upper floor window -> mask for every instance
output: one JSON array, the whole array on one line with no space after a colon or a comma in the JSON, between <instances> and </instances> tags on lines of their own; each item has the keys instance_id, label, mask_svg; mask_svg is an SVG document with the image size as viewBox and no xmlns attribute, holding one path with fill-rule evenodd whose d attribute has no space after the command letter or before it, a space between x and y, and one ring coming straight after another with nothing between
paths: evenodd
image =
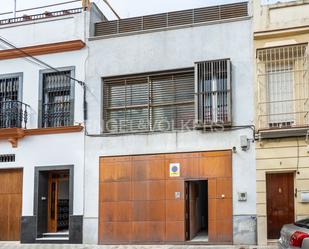
<instances>
[{"instance_id":1,"label":"upper floor window","mask_svg":"<svg viewBox=\"0 0 309 249\"><path fill-rule=\"evenodd\" d=\"M226 125L231 124L231 64L229 59L222 60L208 61L196 63L195 69L196 79L196 90L197 100L196 111L197 121L199 126L210 125Z\"/></svg>"},{"instance_id":2,"label":"upper floor window","mask_svg":"<svg viewBox=\"0 0 309 249\"><path fill-rule=\"evenodd\" d=\"M73 125L74 115L74 84L72 81L73 73L73 69L66 69L58 72L50 71L42 71L41 76L40 103L40 109L39 126L44 128L49 127L55 127L68 126Z\"/></svg>"},{"instance_id":3,"label":"upper floor window","mask_svg":"<svg viewBox=\"0 0 309 249\"><path fill-rule=\"evenodd\" d=\"M22 105L20 101L21 99L22 74L11 74L7 75L0 75L0 128L12 128L21 127L22 118Z\"/></svg>"},{"instance_id":4,"label":"upper floor window","mask_svg":"<svg viewBox=\"0 0 309 249\"><path fill-rule=\"evenodd\" d=\"M308 115L309 109L309 77L308 72L309 68L308 61L308 48L307 44L295 45L262 49L257 51L257 67L258 101L258 120L260 129L267 128L283 128L304 126L309 124L309 119Z\"/></svg>"},{"instance_id":5,"label":"upper floor window","mask_svg":"<svg viewBox=\"0 0 309 249\"><path fill-rule=\"evenodd\" d=\"M103 90L104 94L104 132L114 133L144 131L151 131L181 129L185 127L192 127L194 120L194 73L193 69L170 72L165 72L148 75L141 75L129 77L116 77L103 79L104 86Z\"/></svg>"}]
</instances>

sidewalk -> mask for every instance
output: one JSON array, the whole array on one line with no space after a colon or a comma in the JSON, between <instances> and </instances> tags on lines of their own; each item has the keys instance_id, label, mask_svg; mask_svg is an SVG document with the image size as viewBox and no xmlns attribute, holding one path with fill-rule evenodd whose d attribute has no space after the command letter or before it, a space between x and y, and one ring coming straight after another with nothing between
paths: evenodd
<instances>
[{"instance_id":1,"label":"sidewalk","mask_svg":"<svg viewBox=\"0 0 309 249\"><path fill-rule=\"evenodd\" d=\"M278 246L228 246L224 245L220 246L208 246L186 245L118 245L107 246L99 245L78 245L56 244L21 244L17 242L0 242L0 249L12 249L16 248L21 249L42 249L40 248L49 249L193 249L197 248L216 249L278 249Z\"/></svg>"}]
</instances>

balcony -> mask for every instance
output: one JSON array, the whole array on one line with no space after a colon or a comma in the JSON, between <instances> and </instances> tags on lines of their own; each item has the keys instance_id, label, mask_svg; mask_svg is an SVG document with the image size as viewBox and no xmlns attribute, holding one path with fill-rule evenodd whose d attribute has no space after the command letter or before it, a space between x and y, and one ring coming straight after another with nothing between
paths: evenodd
<instances>
[{"instance_id":1,"label":"balcony","mask_svg":"<svg viewBox=\"0 0 309 249\"><path fill-rule=\"evenodd\" d=\"M17 143L18 139L25 137L25 131L24 131L27 127L28 115L29 105L26 104L19 101L2 101L0 104L0 139L7 139L11 143L13 147L17 147Z\"/></svg>"},{"instance_id":2,"label":"balcony","mask_svg":"<svg viewBox=\"0 0 309 249\"><path fill-rule=\"evenodd\" d=\"M305 44L287 46L263 49L257 51L257 72L258 94L258 110L257 124L259 132L262 137L281 137L305 135L309 129L309 76L308 53L308 45Z\"/></svg>"}]
</instances>

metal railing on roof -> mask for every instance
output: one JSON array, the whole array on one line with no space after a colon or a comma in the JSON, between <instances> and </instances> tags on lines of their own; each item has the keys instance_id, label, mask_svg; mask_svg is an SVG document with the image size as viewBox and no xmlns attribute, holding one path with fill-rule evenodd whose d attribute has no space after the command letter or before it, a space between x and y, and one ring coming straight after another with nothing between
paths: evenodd
<instances>
[{"instance_id":1,"label":"metal railing on roof","mask_svg":"<svg viewBox=\"0 0 309 249\"><path fill-rule=\"evenodd\" d=\"M146 31L165 28L174 27L185 25L190 25L200 23L204 23L208 22L224 20L248 16L248 2L242 2L240 3L228 4L194 9L157 14L117 20L100 22L95 24L95 36L105 36L119 34L142 31Z\"/></svg>"},{"instance_id":2,"label":"metal railing on roof","mask_svg":"<svg viewBox=\"0 0 309 249\"><path fill-rule=\"evenodd\" d=\"M0 26L10 24L36 20L43 19L51 18L56 17L69 15L81 13L82 12L82 8L76 8L72 9L68 9L64 10L56 11L51 12L47 11L43 13L32 15L24 15L19 17L6 19L0 20Z\"/></svg>"}]
</instances>

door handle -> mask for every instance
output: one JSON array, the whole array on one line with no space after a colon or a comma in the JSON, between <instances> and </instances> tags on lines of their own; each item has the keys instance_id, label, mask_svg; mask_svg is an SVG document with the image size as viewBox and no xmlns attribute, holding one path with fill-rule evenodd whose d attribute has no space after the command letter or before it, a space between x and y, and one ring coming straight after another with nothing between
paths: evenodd
<instances>
[{"instance_id":1,"label":"door handle","mask_svg":"<svg viewBox=\"0 0 309 249\"><path fill-rule=\"evenodd\" d=\"M222 193L221 198L224 199L225 197L224 193L223 195Z\"/></svg>"},{"instance_id":2,"label":"door handle","mask_svg":"<svg viewBox=\"0 0 309 249\"><path fill-rule=\"evenodd\" d=\"M42 201L46 201L48 199L44 196L42 196L41 199Z\"/></svg>"}]
</instances>

